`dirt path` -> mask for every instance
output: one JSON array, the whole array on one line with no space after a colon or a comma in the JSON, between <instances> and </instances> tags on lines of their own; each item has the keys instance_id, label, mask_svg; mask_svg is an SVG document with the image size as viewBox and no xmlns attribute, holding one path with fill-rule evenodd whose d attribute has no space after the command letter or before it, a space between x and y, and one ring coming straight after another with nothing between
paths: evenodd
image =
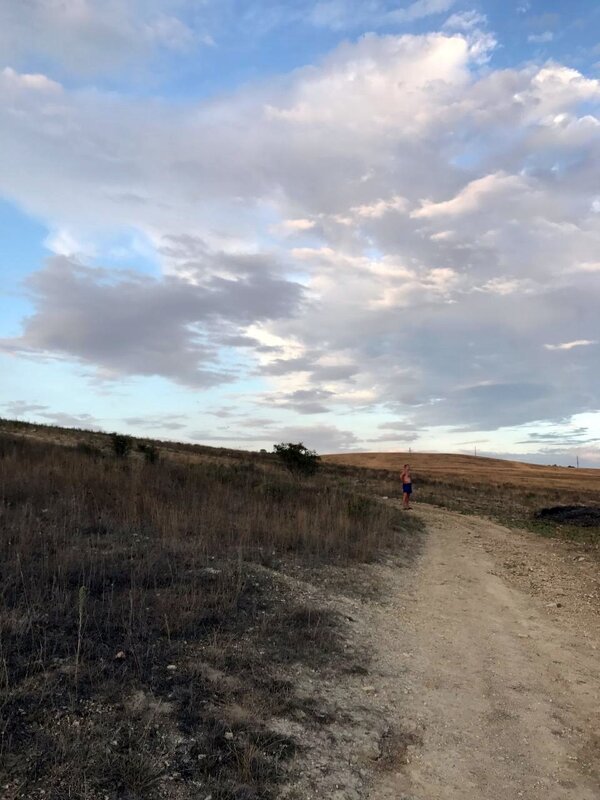
<instances>
[{"instance_id":1,"label":"dirt path","mask_svg":"<svg viewBox=\"0 0 600 800\"><path fill-rule=\"evenodd\" d=\"M455 514L426 506L414 512L423 517L429 530L425 550L408 588L404 582L371 621L377 625L378 654L374 658L377 690L386 707L397 715L388 753L370 796L371 800L512 800L520 797L529 800L598 800L600 796L600 645L596 566L564 545L513 532L482 519Z\"/></svg>"}]
</instances>

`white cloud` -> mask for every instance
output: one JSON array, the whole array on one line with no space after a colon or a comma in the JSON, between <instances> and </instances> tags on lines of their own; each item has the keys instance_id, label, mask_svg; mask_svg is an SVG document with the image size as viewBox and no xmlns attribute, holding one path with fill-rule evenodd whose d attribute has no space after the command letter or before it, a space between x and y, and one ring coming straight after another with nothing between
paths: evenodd
<instances>
[{"instance_id":1,"label":"white cloud","mask_svg":"<svg viewBox=\"0 0 600 800\"><path fill-rule=\"evenodd\" d=\"M371 30L391 26L402 25L432 16L446 13L456 4L456 0L415 0L404 7L398 8L396 3L385 2L385 0L373 0L367 4L359 0L322 0L315 4L309 15L310 20L315 26L340 30L366 27Z\"/></svg>"},{"instance_id":2,"label":"white cloud","mask_svg":"<svg viewBox=\"0 0 600 800\"><path fill-rule=\"evenodd\" d=\"M557 63L496 71L478 66L486 40L470 35L368 36L336 48L322 63L206 103L186 105L64 88L21 80L16 72L0 76L0 145L4 158L0 190L61 233L53 242L62 253L122 226L139 230L155 245L165 273L164 279L103 277L80 264L58 274L47 268L38 274L32 314L21 338L3 345L36 353L57 353L119 374L161 374L191 385L253 373L269 383L266 398L283 407L347 410L384 407L412 418L415 426L452 425L486 429L592 410L600 391L592 346L566 347L560 370L545 343L596 343L600 217L595 210L600 182L597 106L600 99L599 81ZM106 306L119 317L112 325L119 340L103 341L103 319L97 308ZM235 350L244 368L224 369L217 355L223 347ZM155 331L142 312L149 302L160 323ZM69 327L58 311L69 298ZM310 241L290 239L290 233L310 234Z\"/></svg>"},{"instance_id":3,"label":"white cloud","mask_svg":"<svg viewBox=\"0 0 600 800\"><path fill-rule=\"evenodd\" d=\"M282 235L292 235L305 232L315 227L315 221L306 219L288 219L271 227L273 231Z\"/></svg>"},{"instance_id":4,"label":"white cloud","mask_svg":"<svg viewBox=\"0 0 600 800\"><path fill-rule=\"evenodd\" d=\"M350 213L358 217L369 218L378 218L383 216L390 211L405 212L409 205L407 198L396 195L387 200L380 199L372 203L354 207L350 209Z\"/></svg>"},{"instance_id":5,"label":"white cloud","mask_svg":"<svg viewBox=\"0 0 600 800\"><path fill-rule=\"evenodd\" d=\"M311 70L299 74L288 95L277 104L266 104L267 119L302 126L317 125L335 130L341 138L330 144L342 149L349 136L355 142L395 129L395 135L402 140L422 130L429 124L436 105L436 95L441 96L451 87L455 90L469 80L468 65L474 44L462 36L444 36L437 34L421 37L406 36L400 37L390 36L380 37L368 33L355 45L341 45L320 70ZM344 135L343 125L348 125L348 132Z\"/></svg>"},{"instance_id":6,"label":"white cloud","mask_svg":"<svg viewBox=\"0 0 600 800\"><path fill-rule=\"evenodd\" d=\"M584 272L588 272L592 273L596 272L600 272L600 262L596 261L597 262L586 262L578 265L576 268Z\"/></svg>"},{"instance_id":7,"label":"white cloud","mask_svg":"<svg viewBox=\"0 0 600 800\"><path fill-rule=\"evenodd\" d=\"M537 71L526 90L518 93L514 98L525 106L530 106L529 119L536 119L542 121L552 116L569 111L574 106L587 101L591 102L596 101L600 98L600 80L587 78L576 70L557 64L550 64ZM532 101L536 103L535 108L531 106Z\"/></svg>"},{"instance_id":8,"label":"white cloud","mask_svg":"<svg viewBox=\"0 0 600 800\"><path fill-rule=\"evenodd\" d=\"M94 246L91 242L87 242L81 239L69 229L63 227L53 231L48 235L44 241L44 245L54 254L69 257L83 255L90 257L96 255L96 250Z\"/></svg>"},{"instance_id":9,"label":"white cloud","mask_svg":"<svg viewBox=\"0 0 600 800\"><path fill-rule=\"evenodd\" d=\"M530 34L528 37L528 42L533 43L540 44L549 43L554 40L554 36L553 32L549 31L544 32L539 34Z\"/></svg>"},{"instance_id":10,"label":"white cloud","mask_svg":"<svg viewBox=\"0 0 600 800\"><path fill-rule=\"evenodd\" d=\"M544 346L547 350L556 351L568 351L578 347L583 347L593 345L598 343L594 340L587 340L583 339L557 344L545 344Z\"/></svg>"},{"instance_id":11,"label":"white cloud","mask_svg":"<svg viewBox=\"0 0 600 800\"><path fill-rule=\"evenodd\" d=\"M518 176L496 173L474 180L465 187L452 199L437 203L430 201L422 201L421 207L410 214L412 218L433 218L441 216L455 216L467 214L479 210L483 202L488 202L490 196L494 196L517 192L525 185L523 179Z\"/></svg>"},{"instance_id":12,"label":"white cloud","mask_svg":"<svg viewBox=\"0 0 600 800\"><path fill-rule=\"evenodd\" d=\"M73 73L90 74L101 72L115 72L151 55L154 48L179 51L188 49L195 43L201 43L206 34L192 30L176 13L183 3L173 0L56 0L28 0L22 3L11 0L0 0L0 51L7 62L20 64L32 57Z\"/></svg>"},{"instance_id":13,"label":"white cloud","mask_svg":"<svg viewBox=\"0 0 600 800\"><path fill-rule=\"evenodd\" d=\"M525 292L532 288L527 281L514 278L504 277L499 276L488 281L480 287L476 287L476 291L482 291L502 295L509 295L518 292Z\"/></svg>"},{"instance_id":14,"label":"white cloud","mask_svg":"<svg viewBox=\"0 0 600 800\"><path fill-rule=\"evenodd\" d=\"M45 75L41 74L30 74L24 73L20 74L10 67L5 67L1 72L4 83L7 88L12 86L16 89L21 89L55 93L60 92L62 86L57 82L52 80Z\"/></svg>"},{"instance_id":15,"label":"white cloud","mask_svg":"<svg viewBox=\"0 0 600 800\"><path fill-rule=\"evenodd\" d=\"M165 47L171 50L178 51L185 51L191 48L197 40L193 31L179 19L175 17L163 14L159 14L156 18L147 23L143 29L150 43ZM204 38L203 43L210 45L215 45L210 36Z\"/></svg>"},{"instance_id":16,"label":"white cloud","mask_svg":"<svg viewBox=\"0 0 600 800\"><path fill-rule=\"evenodd\" d=\"M472 31L477 29L484 28L487 24L487 17L484 15L474 10L464 12L456 13L448 18L444 24L444 28L449 30L468 31Z\"/></svg>"},{"instance_id":17,"label":"white cloud","mask_svg":"<svg viewBox=\"0 0 600 800\"><path fill-rule=\"evenodd\" d=\"M389 17L391 21L400 22L408 22L424 18L432 15L444 13L451 9L455 4L457 0L416 0L403 9L399 9L389 12Z\"/></svg>"}]
</instances>

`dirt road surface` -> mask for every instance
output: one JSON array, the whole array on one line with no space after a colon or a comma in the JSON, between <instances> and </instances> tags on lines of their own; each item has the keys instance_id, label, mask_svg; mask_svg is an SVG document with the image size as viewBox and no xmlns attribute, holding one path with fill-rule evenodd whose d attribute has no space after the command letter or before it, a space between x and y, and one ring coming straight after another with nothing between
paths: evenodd
<instances>
[{"instance_id":1,"label":"dirt road surface","mask_svg":"<svg viewBox=\"0 0 600 800\"><path fill-rule=\"evenodd\" d=\"M455 514L428 506L412 511L423 518L428 528L425 549L410 582L397 587L372 622L377 625L377 646L373 661L377 692L392 713L393 733L369 798L377 800L600 800L600 648L597 562L562 543L540 539L532 534L512 532L487 520Z\"/></svg>"}]
</instances>

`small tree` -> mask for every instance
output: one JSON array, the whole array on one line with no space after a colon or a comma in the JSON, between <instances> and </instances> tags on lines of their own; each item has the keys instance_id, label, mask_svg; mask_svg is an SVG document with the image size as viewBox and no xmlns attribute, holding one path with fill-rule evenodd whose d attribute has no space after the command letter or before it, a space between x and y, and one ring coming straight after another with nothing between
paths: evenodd
<instances>
[{"instance_id":1,"label":"small tree","mask_svg":"<svg viewBox=\"0 0 600 800\"><path fill-rule=\"evenodd\" d=\"M111 441L114 454L120 458L125 458L130 452L132 445L132 440L129 436L116 433L111 433Z\"/></svg>"},{"instance_id":2,"label":"small tree","mask_svg":"<svg viewBox=\"0 0 600 800\"><path fill-rule=\"evenodd\" d=\"M273 450L283 464L292 474L308 476L316 473L320 465L320 458L316 452L308 449L301 443L281 443L273 446Z\"/></svg>"}]
</instances>

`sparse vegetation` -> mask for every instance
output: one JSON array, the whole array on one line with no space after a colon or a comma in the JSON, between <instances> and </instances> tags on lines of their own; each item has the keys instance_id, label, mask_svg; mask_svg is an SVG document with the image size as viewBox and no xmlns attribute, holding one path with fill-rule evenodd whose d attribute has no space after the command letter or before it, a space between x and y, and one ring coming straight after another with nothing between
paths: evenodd
<instances>
[{"instance_id":1,"label":"sparse vegetation","mask_svg":"<svg viewBox=\"0 0 600 800\"><path fill-rule=\"evenodd\" d=\"M114 452L114 437L94 433L84 449L71 437L70 447L25 438L28 428L20 427L17 434L0 433L0 782L5 800L155 798L269 798L294 752L296 742L271 730L270 719L281 715L309 725L323 724L325 700L297 696L289 669L307 660L313 670L344 669L358 657L341 644L342 620L295 597L283 575L288 572L324 569L326 564L351 565L376 558L381 550L402 547L408 534L414 535L419 526L383 505L358 496L337 478L292 480L267 456L241 454L188 461L171 457L152 464L145 457L103 458L98 454Z\"/></svg>"},{"instance_id":2,"label":"sparse vegetation","mask_svg":"<svg viewBox=\"0 0 600 800\"><path fill-rule=\"evenodd\" d=\"M96 458L102 456L101 450L97 447L85 441L79 441L76 446L78 452L87 456Z\"/></svg>"}]
</instances>

